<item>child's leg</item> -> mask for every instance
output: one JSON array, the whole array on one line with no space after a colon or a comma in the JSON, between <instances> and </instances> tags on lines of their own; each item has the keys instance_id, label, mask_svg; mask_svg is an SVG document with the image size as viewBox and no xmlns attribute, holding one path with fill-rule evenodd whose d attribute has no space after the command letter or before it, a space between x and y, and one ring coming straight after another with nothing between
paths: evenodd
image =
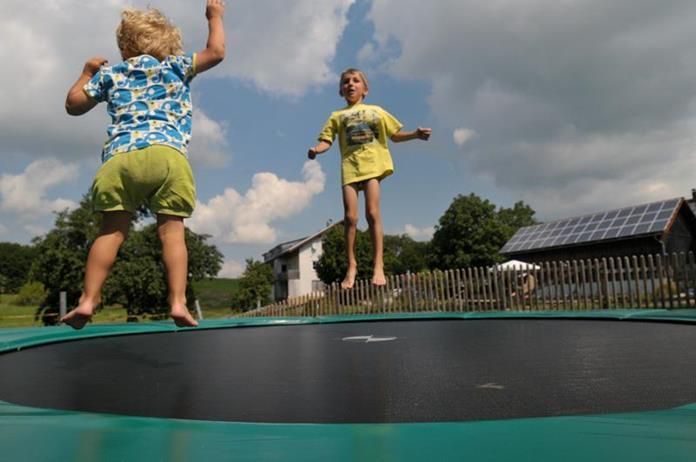
<instances>
[{"instance_id":1,"label":"child's leg","mask_svg":"<svg viewBox=\"0 0 696 462\"><path fill-rule=\"evenodd\" d=\"M348 289L353 287L357 273L357 261L355 252L358 218L358 191L356 186L352 185L344 185L343 190L344 218L344 224L346 253L348 265L346 274L341 284L342 289Z\"/></svg>"},{"instance_id":2,"label":"child's leg","mask_svg":"<svg viewBox=\"0 0 696 462\"><path fill-rule=\"evenodd\" d=\"M194 327L198 325L197 321L191 316L186 306L186 292L188 265L188 255L185 240L185 230L183 218L171 215L157 214L158 235L162 243L163 259L167 274L169 294L170 315L178 327Z\"/></svg>"},{"instance_id":3,"label":"child's leg","mask_svg":"<svg viewBox=\"0 0 696 462\"><path fill-rule=\"evenodd\" d=\"M84 281L84 288L78 306L63 317L60 321L65 323L76 329L81 329L90 319L101 298L101 290L110 270L114 263L119 249L127 237L131 219L131 213L124 211L103 212L101 228L98 235L90 249L88 256Z\"/></svg>"},{"instance_id":4,"label":"child's leg","mask_svg":"<svg viewBox=\"0 0 696 462\"><path fill-rule=\"evenodd\" d=\"M386 279L384 274L383 253L383 228L380 209L380 182L376 179L371 179L366 182L365 189L366 216L368 223L373 247L374 259L374 264L372 284L381 286L386 284Z\"/></svg>"}]
</instances>

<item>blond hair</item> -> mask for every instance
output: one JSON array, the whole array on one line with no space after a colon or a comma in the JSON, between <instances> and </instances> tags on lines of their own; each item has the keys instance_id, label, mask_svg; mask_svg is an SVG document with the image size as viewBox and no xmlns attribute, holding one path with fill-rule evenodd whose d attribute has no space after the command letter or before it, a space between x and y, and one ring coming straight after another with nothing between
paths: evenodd
<instances>
[{"instance_id":1,"label":"blond hair","mask_svg":"<svg viewBox=\"0 0 696 462\"><path fill-rule=\"evenodd\" d=\"M123 11L121 15L122 19L116 31L117 44L124 58L147 54L161 60L171 55L179 55L183 54L182 38L180 30L169 21L159 10L151 8L145 10L129 9Z\"/></svg>"},{"instance_id":2,"label":"blond hair","mask_svg":"<svg viewBox=\"0 0 696 462\"><path fill-rule=\"evenodd\" d=\"M342 84L345 76L349 74L355 74L359 75L364 84L366 91L369 90L369 86L368 81L366 75L362 70L355 68L348 68L343 71L340 75L339 82L339 95L343 97Z\"/></svg>"}]
</instances>

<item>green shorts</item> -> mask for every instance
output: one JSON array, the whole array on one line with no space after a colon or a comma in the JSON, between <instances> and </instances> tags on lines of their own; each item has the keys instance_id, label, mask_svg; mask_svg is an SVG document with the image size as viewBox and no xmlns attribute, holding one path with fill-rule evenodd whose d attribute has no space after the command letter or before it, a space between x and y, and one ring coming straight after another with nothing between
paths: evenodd
<instances>
[{"instance_id":1,"label":"green shorts","mask_svg":"<svg viewBox=\"0 0 696 462\"><path fill-rule=\"evenodd\" d=\"M142 205L146 206L155 214L163 214L190 218L195 205L196 193L195 183L188 159L176 149L161 145L155 145L139 150L115 155L104 163L97 172L92 187L92 198L95 211L127 211L133 213Z\"/></svg>"}]
</instances>

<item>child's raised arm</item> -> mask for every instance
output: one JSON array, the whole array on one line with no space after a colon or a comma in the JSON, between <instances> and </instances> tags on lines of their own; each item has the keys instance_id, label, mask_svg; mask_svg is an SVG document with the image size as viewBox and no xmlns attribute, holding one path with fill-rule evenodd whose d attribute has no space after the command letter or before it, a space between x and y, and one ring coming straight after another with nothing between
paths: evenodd
<instances>
[{"instance_id":1,"label":"child's raised arm","mask_svg":"<svg viewBox=\"0 0 696 462\"><path fill-rule=\"evenodd\" d=\"M413 131L400 131L396 133L391 136L391 140L396 143L415 139L428 140L432 132L432 128L425 128L419 127Z\"/></svg>"},{"instance_id":2,"label":"child's raised arm","mask_svg":"<svg viewBox=\"0 0 696 462\"><path fill-rule=\"evenodd\" d=\"M105 58L99 57L95 57L88 60L85 64L81 75L68 91L65 106L67 113L71 115L81 115L89 111L96 106L97 102L86 94L83 89L84 85L99 71L100 67L108 62Z\"/></svg>"},{"instance_id":3,"label":"child's raised arm","mask_svg":"<svg viewBox=\"0 0 696 462\"><path fill-rule=\"evenodd\" d=\"M208 23L209 30L207 43L205 49L196 54L196 73L201 73L213 67L221 62L225 56L225 37L223 19L225 6L223 0L207 0L206 7L206 16Z\"/></svg>"}]
</instances>

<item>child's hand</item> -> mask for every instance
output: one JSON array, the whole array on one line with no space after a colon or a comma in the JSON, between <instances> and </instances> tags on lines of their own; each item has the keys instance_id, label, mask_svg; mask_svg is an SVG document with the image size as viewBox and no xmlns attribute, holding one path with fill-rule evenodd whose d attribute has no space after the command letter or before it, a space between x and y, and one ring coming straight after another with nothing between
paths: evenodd
<instances>
[{"instance_id":1,"label":"child's hand","mask_svg":"<svg viewBox=\"0 0 696 462\"><path fill-rule=\"evenodd\" d=\"M432 132L432 128L426 128L418 127L416 130L416 137L419 139L424 140L428 140Z\"/></svg>"},{"instance_id":2,"label":"child's hand","mask_svg":"<svg viewBox=\"0 0 696 462\"><path fill-rule=\"evenodd\" d=\"M318 153L316 147L313 147L308 150L308 158L312 160L314 160L316 157Z\"/></svg>"},{"instance_id":3,"label":"child's hand","mask_svg":"<svg viewBox=\"0 0 696 462\"><path fill-rule=\"evenodd\" d=\"M224 13L225 6L225 2L222 0L207 0L206 9L206 18L209 20L215 17L223 17Z\"/></svg>"},{"instance_id":4,"label":"child's hand","mask_svg":"<svg viewBox=\"0 0 696 462\"><path fill-rule=\"evenodd\" d=\"M83 74L88 75L90 78L96 74L102 66L109 62L107 59L100 57L93 57L88 60L85 64L83 68Z\"/></svg>"}]
</instances>

